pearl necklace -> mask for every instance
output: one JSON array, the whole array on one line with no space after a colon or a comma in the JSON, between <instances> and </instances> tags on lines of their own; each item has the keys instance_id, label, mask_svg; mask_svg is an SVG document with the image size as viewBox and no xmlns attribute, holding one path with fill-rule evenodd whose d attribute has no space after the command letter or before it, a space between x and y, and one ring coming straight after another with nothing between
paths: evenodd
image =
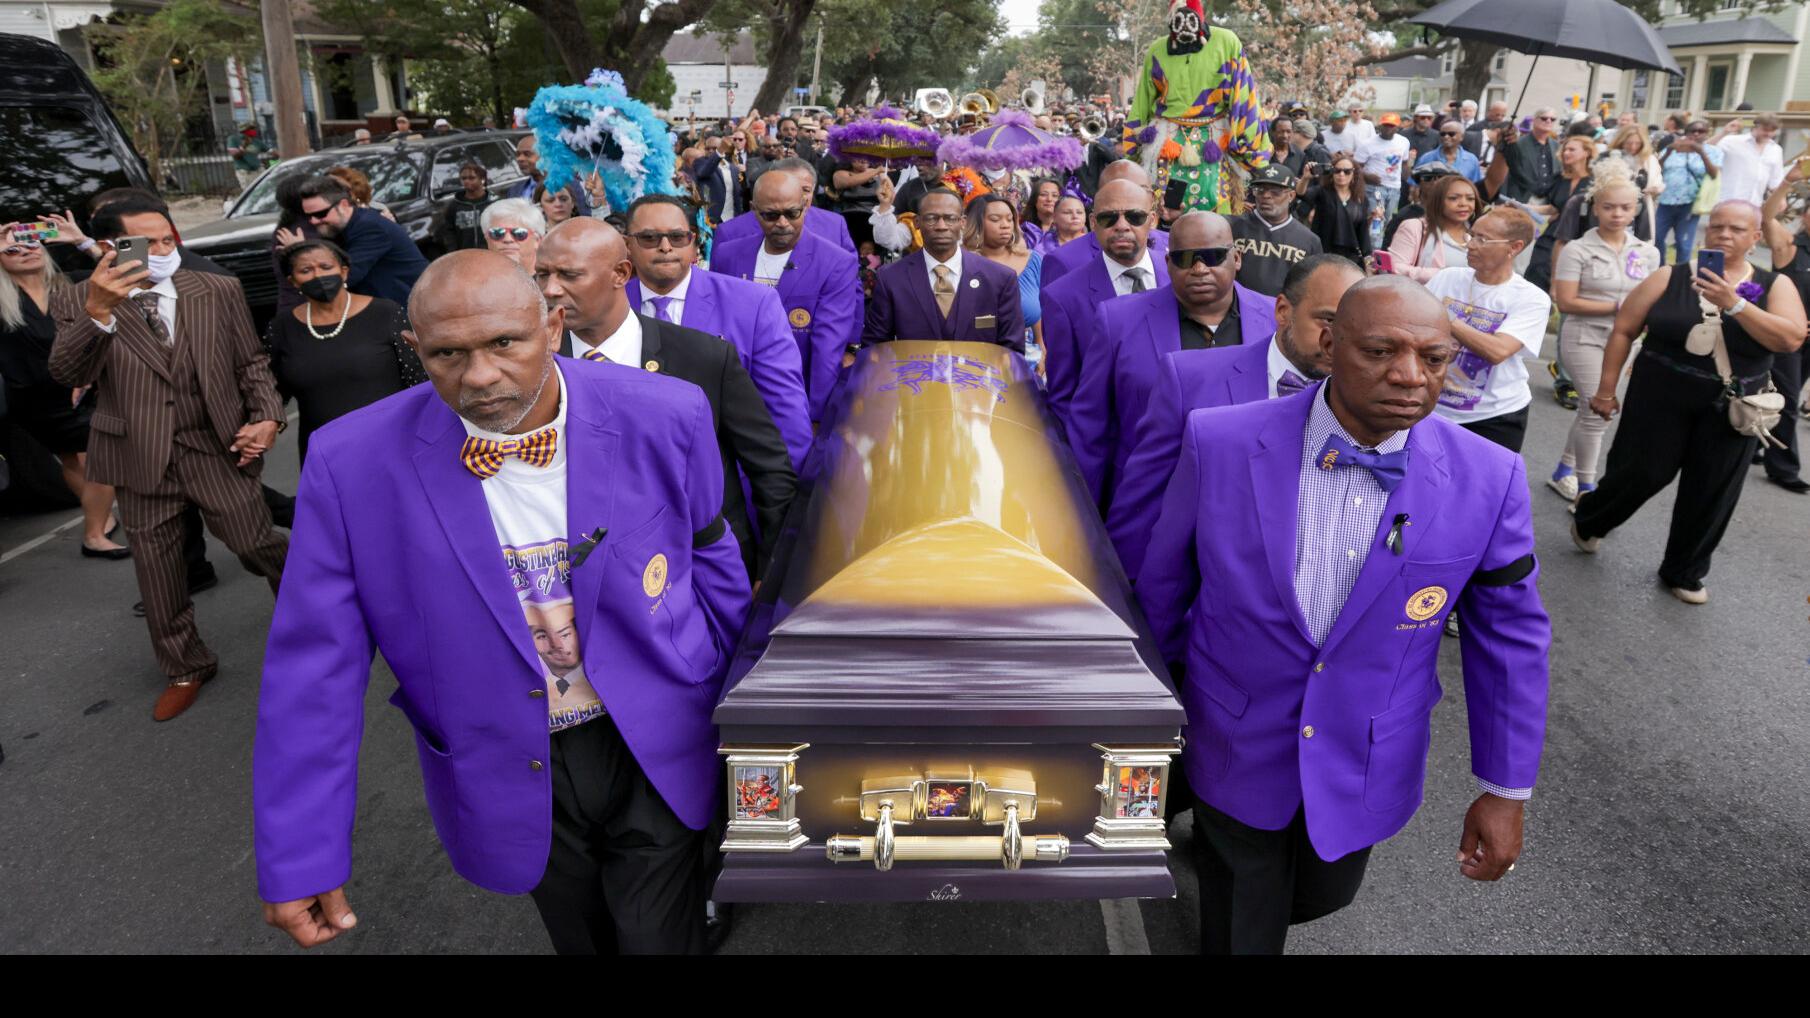
<instances>
[{"instance_id":1,"label":"pearl necklace","mask_svg":"<svg viewBox=\"0 0 1810 1018\"><path fill-rule=\"evenodd\" d=\"M349 317L349 313L351 302L350 296L347 292L345 304L338 325L330 332L323 335L315 330L312 319L312 302L308 302L305 306L305 325L310 335L317 340L325 340L333 338L341 333Z\"/></svg>"}]
</instances>

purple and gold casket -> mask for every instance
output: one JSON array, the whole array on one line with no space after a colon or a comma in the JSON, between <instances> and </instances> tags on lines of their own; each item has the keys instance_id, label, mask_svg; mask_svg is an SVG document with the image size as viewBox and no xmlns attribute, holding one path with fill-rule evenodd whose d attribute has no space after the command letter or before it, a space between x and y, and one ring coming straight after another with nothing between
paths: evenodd
<instances>
[{"instance_id":1,"label":"purple and gold casket","mask_svg":"<svg viewBox=\"0 0 1810 1018\"><path fill-rule=\"evenodd\" d=\"M1171 896L1163 812L1183 717L1101 524L1025 362L1005 347L975 343L912 340L864 349L841 390L816 454L816 482L793 510L714 719L720 727L727 780L725 864L712 896L719 901L981 900Z\"/></svg>"}]
</instances>

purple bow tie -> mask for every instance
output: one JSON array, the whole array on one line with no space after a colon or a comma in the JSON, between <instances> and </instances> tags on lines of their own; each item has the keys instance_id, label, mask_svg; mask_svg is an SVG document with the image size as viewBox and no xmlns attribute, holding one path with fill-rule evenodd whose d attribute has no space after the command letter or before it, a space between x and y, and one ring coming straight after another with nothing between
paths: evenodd
<instances>
[{"instance_id":1,"label":"purple bow tie","mask_svg":"<svg viewBox=\"0 0 1810 1018\"><path fill-rule=\"evenodd\" d=\"M1408 455L1406 449L1392 453L1376 453L1362 451L1334 432L1316 456L1316 464L1319 469L1330 471L1341 467L1360 466L1368 469L1379 486L1386 492L1392 492L1405 477Z\"/></svg>"},{"instance_id":2,"label":"purple bow tie","mask_svg":"<svg viewBox=\"0 0 1810 1018\"><path fill-rule=\"evenodd\" d=\"M1289 369L1277 381L1276 385L1278 398L1293 395L1302 391L1312 383Z\"/></svg>"}]
</instances>

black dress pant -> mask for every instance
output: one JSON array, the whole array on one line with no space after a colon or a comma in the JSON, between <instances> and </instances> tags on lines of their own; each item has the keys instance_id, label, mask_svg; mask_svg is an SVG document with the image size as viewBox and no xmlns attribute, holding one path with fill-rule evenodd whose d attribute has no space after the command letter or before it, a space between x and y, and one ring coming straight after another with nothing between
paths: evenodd
<instances>
[{"instance_id":1,"label":"black dress pant","mask_svg":"<svg viewBox=\"0 0 1810 1018\"><path fill-rule=\"evenodd\" d=\"M634 758L611 719L607 716L553 734L549 766L553 783L552 846L544 878L531 894L558 954L699 954L704 948L704 878L698 860L703 833L689 829L672 812Z\"/></svg>"},{"instance_id":2,"label":"black dress pant","mask_svg":"<svg viewBox=\"0 0 1810 1018\"><path fill-rule=\"evenodd\" d=\"M1774 386L1785 396L1785 407L1778 426L1771 432L1775 438L1785 443L1785 448L1765 447L1763 461L1767 475L1775 480L1789 480L1799 478L1801 465L1798 447L1798 422L1802 387L1805 380L1805 370L1810 364L1810 342L1795 352L1774 354L1771 376Z\"/></svg>"},{"instance_id":3,"label":"black dress pant","mask_svg":"<svg viewBox=\"0 0 1810 1018\"><path fill-rule=\"evenodd\" d=\"M1658 575L1667 586L1699 590L1737 503L1758 440L1735 433L1729 423L1725 405L1718 405L1719 381L1680 372L1648 356L1640 356L1633 369L1619 425L1597 488L1579 497L1574 518L1578 533L1586 539L1605 536L1634 515L1644 504L1678 477L1679 481L1667 544ZM1758 386L1750 383L1745 390L1751 394Z\"/></svg>"},{"instance_id":4,"label":"black dress pant","mask_svg":"<svg viewBox=\"0 0 1810 1018\"><path fill-rule=\"evenodd\" d=\"M1309 840L1302 809L1283 830L1272 831L1251 827L1199 801L1194 808L1201 909L1201 949L1203 954L1281 954L1289 925L1312 921L1344 908L1354 900L1362 882L1371 849L1364 848L1332 861L1321 860Z\"/></svg>"},{"instance_id":5,"label":"black dress pant","mask_svg":"<svg viewBox=\"0 0 1810 1018\"><path fill-rule=\"evenodd\" d=\"M1520 452L1525 436L1529 418L1529 407L1524 407L1517 411L1461 425L1465 429L1513 452Z\"/></svg>"}]
</instances>

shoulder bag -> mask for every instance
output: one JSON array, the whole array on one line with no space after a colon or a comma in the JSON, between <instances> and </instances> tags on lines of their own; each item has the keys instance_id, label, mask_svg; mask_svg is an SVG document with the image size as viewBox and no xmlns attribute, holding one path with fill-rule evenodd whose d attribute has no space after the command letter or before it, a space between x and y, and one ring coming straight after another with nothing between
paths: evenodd
<instances>
[{"instance_id":1,"label":"shoulder bag","mask_svg":"<svg viewBox=\"0 0 1810 1018\"><path fill-rule=\"evenodd\" d=\"M1785 448L1785 443L1779 441L1772 433L1780 421L1785 405L1785 396L1777 390L1768 373L1761 390L1751 395L1744 395L1740 384L1733 376L1719 309L1706 303L1704 322L1693 331L1714 332L1712 353L1716 369L1724 385L1723 397L1727 400L1730 426L1739 434L1756 438L1765 446ZM1715 312L1713 325L1710 313Z\"/></svg>"}]
</instances>

